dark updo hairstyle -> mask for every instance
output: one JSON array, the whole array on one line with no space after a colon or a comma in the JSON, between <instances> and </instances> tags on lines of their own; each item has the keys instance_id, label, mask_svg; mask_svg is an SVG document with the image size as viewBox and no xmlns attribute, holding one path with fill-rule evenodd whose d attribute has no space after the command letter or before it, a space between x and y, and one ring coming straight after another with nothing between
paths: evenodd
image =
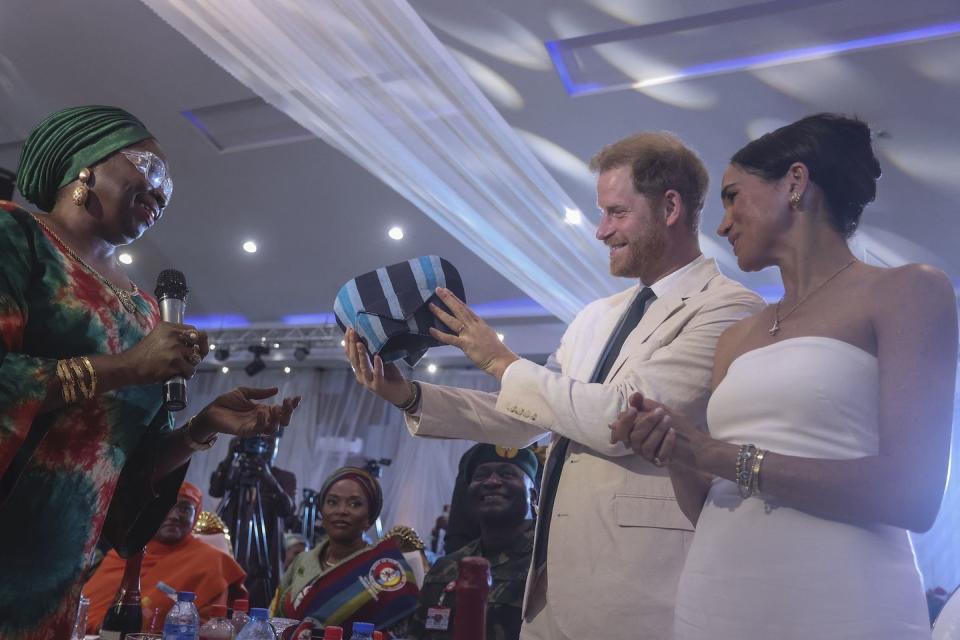
<instances>
[{"instance_id":1,"label":"dark updo hairstyle","mask_svg":"<svg viewBox=\"0 0 960 640\"><path fill-rule=\"evenodd\" d=\"M881 168L872 150L870 127L859 119L828 113L809 116L771 132L751 142L734 154L731 163L768 181L780 180L794 162L801 162L808 168L811 180L818 185L825 194L830 223L845 238L849 238L857 228L864 207L876 198L876 180L881 176Z\"/></svg>"}]
</instances>

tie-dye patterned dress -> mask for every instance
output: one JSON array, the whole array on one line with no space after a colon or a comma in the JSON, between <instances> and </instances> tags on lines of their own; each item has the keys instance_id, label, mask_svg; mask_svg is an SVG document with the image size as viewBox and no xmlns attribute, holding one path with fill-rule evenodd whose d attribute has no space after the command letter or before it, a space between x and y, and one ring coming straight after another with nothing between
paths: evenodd
<instances>
[{"instance_id":1,"label":"tie-dye patterned dress","mask_svg":"<svg viewBox=\"0 0 960 640\"><path fill-rule=\"evenodd\" d=\"M156 302L144 294L135 297L136 314L125 312L115 294L91 273L67 255L30 214L10 202L0 201L0 638L68 639L87 569L101 534L125 556L146 544L173 503L186 469L185 465L156 484L150 484L157 438L172 427L170 415L161 409L159 385L124 388L48 412L39 413L58 359L97 354L115 354L131 348L160 320Z\"/></svg>"}]
</instances>

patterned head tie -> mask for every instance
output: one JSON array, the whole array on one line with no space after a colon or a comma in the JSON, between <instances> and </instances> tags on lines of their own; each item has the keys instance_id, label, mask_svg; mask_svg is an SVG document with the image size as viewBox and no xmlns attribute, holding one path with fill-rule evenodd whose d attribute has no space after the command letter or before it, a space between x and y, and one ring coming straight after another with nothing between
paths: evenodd
<instances>
[{"instance_id":1,"label":"patterned head tie","mask_svg":"<svg viewBox=\"0 0 960 640\"><path fill-rule=\"evenodd\" d=\"M140 120L126 111L115 107L93 105L67 108L49 115L28 135L21 152L17 172L17 184L24 197L44 211L50 211L54 206L58 190L76 179L82 169L93 165L121 149L153 137Z\"/></svg>"},{"instance_id":2,"label":"patterned head tie","mask_svg":"<svg viewBox=\"0 0 960 640\"><path fill-rule=\"evenodd\" d=\"M429 332L430 326L446 332L452 332L429 311L428 304L432 302L442 309L449 311L434 291L438 287L447 288L465 302L465 297L462 280L456 268L449 262L435 255L416 258L363 274L347 282L338 293L333 307L338 324L345 333L347 327L353 328L371 353L380 355L385 363L403 359L411 366L415 365L429 348L441 345Z\"/></svg>"},{"instance_id":3,"label":"patterned head tie","mask_svg":"<svg viewBox=\"0 0 960 640\"><path fill-rule=\"evenodd\" d=\"M383 493L379 482L374 476L363 468L346 466L336 470L326 479L319 492L319 503L323 505L327 493L334 484L345 479L351 480L359 485L367 500L369 507L369 521L371 526L380 515L383 505Z\"/></svg>"}]
</instances>

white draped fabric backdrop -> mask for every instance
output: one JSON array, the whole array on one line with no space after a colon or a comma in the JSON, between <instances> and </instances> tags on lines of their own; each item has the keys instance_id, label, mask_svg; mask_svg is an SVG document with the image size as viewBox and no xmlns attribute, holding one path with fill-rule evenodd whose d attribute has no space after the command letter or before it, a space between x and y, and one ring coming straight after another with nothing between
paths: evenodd
<instances>
[{"instance_id":1,"label":"white draped fabric backdrop","mask_svg":"<svg viewBox=\"0 0 960 640\"><path fill-rule=\"evenodd\" d=\"M297 474L297 504L304 488L318 489L332 471L346 464L358 464L369 458L392 460L392 464L383 467L382 484L386 496L382 519L385 530L397 524L412 526L426 542L436 518L450 499L460 457L472 443L466 441L414 438L408 434L400 411L359 386L349 370L296 370L288 376L277 370L268 370L251 379L241 370L228 373L200 372L189 384L189 406L177 417L184 422L217 396L239 386L279 387L278 397L300 395L304 399L281 439L275 466ZM230 438L221 437L214 447L193 457L186 479L207 493L211 473L226 455ZM496 389L496 380L473 369L445 369L438 373L446 384L487 391ZM203 507L214 511L219 500L206 496Z\"/></svg>"}]
</instances>

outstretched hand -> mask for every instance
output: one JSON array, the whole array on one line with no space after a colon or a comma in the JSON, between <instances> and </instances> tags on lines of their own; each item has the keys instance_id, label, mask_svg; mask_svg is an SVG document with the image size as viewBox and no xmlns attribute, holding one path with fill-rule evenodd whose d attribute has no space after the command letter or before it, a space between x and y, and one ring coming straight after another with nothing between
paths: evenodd
<instances>
[{"instance_id":1,"label":"outstretched hand","mask_svg":"<svg viewBox=\"0 0 960 640\"><path fill-rule=\"evenodd\" d=\"M462 301L448 289L438 288L436 292L438 296L452 313L448 313L432 302L428 307L436 317L454 332L453 334L440 331L435 328L430 328L431 335L441 343L457 347L480 369L500 380L507 367L520 358L506 347L493 329Z\"/></svg>"},{"instance_id":2,"label":"outstretched hand","mask_svg":"<svg viewBox=\"0 0 960 640\"><path fill-rule=\"evenodd\" d=\"M411 386L394 363L384 363L380 355L374 355L372 360L364 344L354 329L348 328L345 334L344 343L344 349L347 359L350 364L357 382L366 388L394 405L403 405L409 401L412 393Z\"/></svg>"},{"instance_id":3,"label":"outstretched hand","mask_svg":"<svg viewBox=\"0 0 960 640\"><path fill-rule=\"evenodd\" d=\"M212 434L214 432L244 437L273 434L281 427L289 425L292 414L300 403L301 397L284 398L280 404L267 404L258 402L275 396L278 392L278 388L259 388L239 387L218 397L200 412L195 419L197 427Z\"/></svg>"}]
</instances>

